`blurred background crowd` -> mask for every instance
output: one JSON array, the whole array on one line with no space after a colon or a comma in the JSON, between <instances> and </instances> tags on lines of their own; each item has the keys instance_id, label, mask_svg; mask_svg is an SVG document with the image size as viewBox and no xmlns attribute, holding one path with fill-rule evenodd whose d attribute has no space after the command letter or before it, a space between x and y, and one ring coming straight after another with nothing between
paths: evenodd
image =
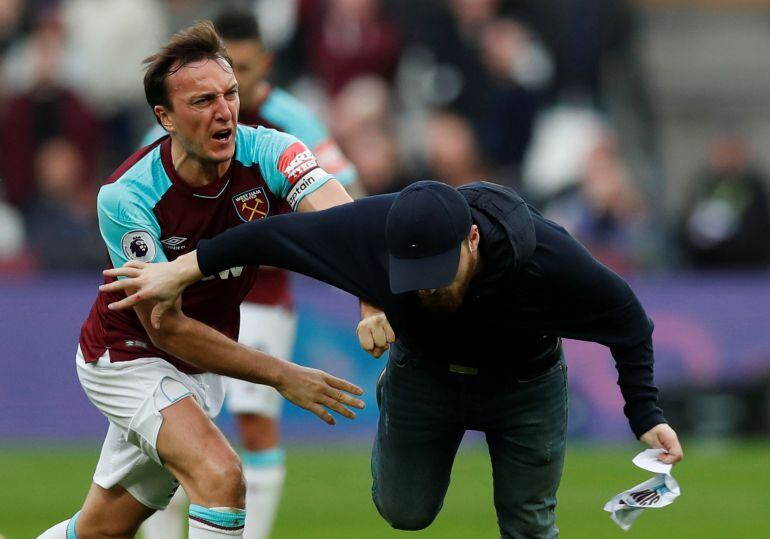
<instances>
[{"instance_id":1,"label":"blurred background crowd","mask_svg":"<svg viewBox=\"0 0 770 539\"><path fill-rule=\"evenodd\" d=\"M609 266L624 275L686 267L742 269L766 268L770 262L770 208L768 190L770 115L766 96L770 86L770 18L755 16L770 8L757 0L322 0L207 1L203 0L0 0L0 275L19 275L101 269L106 258L95 221L95 194L100 184L137 146L154 119L143 95L141 61L176 31L233 5L256 11L265 45L276 55L269 81L290 91L317 111L358 171L361 188L368 194L391 192L419 179L437 179L456 185L482 179L513 186L545 214L563 224Z\"/></svg>"},{"instance_id":2,"label":"blurred background crowd","mask_svg":"<svg viewBox=\"0 0 770 539\"><path fill-rule=\"evenodd\" d=\"M358 172L359 190L366 194L393 192L418 179L437 179L456 185L483 179L514 187L534 206L566 228L602 261L628 279L655 324L656 378L666 416L686 440L685 482L691 513L675 513L646 537L665 529L676 535L762 537L762 515L770 429L770 201L770 0L0 0L0 343L0 478L17 471L17 485L0 492L0 532L9 538L33 536L30 530L13 535L12 514L19 528L70 516L76 498L72 485L47 486L70 469L56 455L62 441L102 440L106 422L84 395L72 368L78 329L92 303L107 256L97 225L95 197L100 185L139 145L155 122L144 96L142 62L176 31L233 7L255 12L265 46L275 54L268 81L296 96L320 117ZM348 491L370 511L352 509L324 485L315 490L306 482L317 474L316 455L293 477L302 457L292 460L287 493L308 493L307 505L288 500L278 526L305 525L307 515L325 513L321 500L333 501L331 537L380 537L370 532L340 533L339 509L381 525L368 499L368 447L378 422L374 386L384 364L364 356L353 333L359 314L355 299L305 278L293 280L299 321L294 359L356 382L366 389L367 407L354 423L330 430L298 407L284 409L282 437L301 442L367 440L356 476L364 482ZM614 365L606 347L570 340L564 344L570 367L570 438L630 441ZM584 484L565 476L564 509L575 506L574 523L602 517L599 506L613 490L593 473L618 474L592 453ZM704 454L703 438L714 445L747 436L763 438L763 460L728 452L723 465L697 459ZM40 455L52 454L52 475L38 485ZM22 461L8 456L8 443L21 443ZM232 417L225 414L219 423L227 434L235 432ZM94 456L84 458L82 480L89 476ZM25 516L27 508L49 510L50 516ZM463 524L471 494L462 489ZM45 452L26 452L38 442ZM627 467L630 453L617 453ZM435 537L464 536L439 531ZM486 494L477 498L492 510Z\"/></svg>"}]
</instances>

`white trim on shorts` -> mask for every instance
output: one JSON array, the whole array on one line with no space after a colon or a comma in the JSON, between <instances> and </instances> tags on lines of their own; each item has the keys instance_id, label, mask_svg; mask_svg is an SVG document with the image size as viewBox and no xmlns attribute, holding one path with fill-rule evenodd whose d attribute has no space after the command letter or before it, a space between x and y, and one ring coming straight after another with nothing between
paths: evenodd
<instances>
[{"instance_id":1,"label":"white trim on shorts","mask_svg":"<svg viewBox=\"0 0 770 539\"><path fill-rule=\"evenodd\" d=\"M144 358L123 362L110 362L108 350L95 363L86 363L79 347L76 360L78 378L88 398L110 422L94 477L94 482L107 490L120 484L145 506L158 510L164 509L178 485L173 475L164 468L156 448L157 439L163 420L161 410L191 395L209 417L214 418L220 411L224 397L224 383L221 376L211 373L192 375L183 373L162 358Z\"/></svg>"}]
</instances>

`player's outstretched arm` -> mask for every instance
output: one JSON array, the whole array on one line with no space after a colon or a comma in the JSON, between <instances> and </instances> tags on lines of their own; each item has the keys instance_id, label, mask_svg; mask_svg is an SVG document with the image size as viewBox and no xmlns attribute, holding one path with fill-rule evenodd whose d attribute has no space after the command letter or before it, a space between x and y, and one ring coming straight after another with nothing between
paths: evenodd
<instances>
[{"instance_id":1,"label":"player's outstretched arm","mask_svg":"<svg viewBox=\"0 0 770 539\"><path fill-rule=\"evenodd\" d=\"M151 327L149 323L153 302L143 301L135 305L134 309L155 346L205 371L275 387L285 398L316 415L332 426L336 423L334 417L328 412L333 411L349 419L355 419L355 413L348 407L362 409L365 404L354 396L363 394L363 390L350 382L334 377L323 371L307 368L282 360L240 344L201 322L185 316L181 311L179 302L169 309L163 318L158 329Z\"/></svg>"},{"instance_id":2,"label":"player's outstretched arm","mask_svg":"<svg viewBox=\"0 0 770 539\"><path fill-rule=\"evenodd\" d=\"M355 419L355 413L347 407L362 409L365 403L352 395L363 395L363 390L354 384L330 375L326 372L293 364L243 346L210 327L183 314L180 308L179 294L189 284L200 278L194 252L183 262L182 257L171 263L146 264L134 261L121 268L109 270L108 275L115 276L121 275L128 278L102 286L103 290L124 290L129 296L113 305L118 308L133 307L155 346L205 371L275 387L283 396L295 404L310 411L329 424L334 425L336 421L329 411L333 411L349 419ZM160 304L155 302L156 298L167 302L164 316L156 315Z\"/></svg>"},{"instance_id":3,"label":"player's outstretched arm","mask_svg":"<svg viewBox=\"0 0 770 539\"><path fill-rule=\"evenodd\" d=\"M198 266L196 251L192 251L171 262L155 263L151 264L133 260L126 263L123 267L106 270L102 274L111 277L123 277L125 278L99 286L100 291L105 292L125 291L127 295L124 299L109 304L109 308L115 310L130 308L143 301L148 300L157 302L151 313L151 326L159 330L162 317L175 303L185 288L203 277Z\"/></svg>"},{"instance_id":4,"label":"player's outstretched arm","mask_svg":"<svg viewBox=\"0 0 770 539\"><path fill-rule=\"evenodd\" d=\"M281 362L286 364L284 372L275 386L282 396L293 403L313 413L332 426L337 422L328 410L332 410L349 419L355 419L356 414L345 406L351 406L362 410L364 403L348 394L361 395L363 391L351 383L320 370L308 368L289 362Z\"/></svg>"},{"instance_id":5,"label":"player's outstretched arm","mask_svg":"<svg viewBox=\"0 0 770 539\"><path fill-rule=\"evenodd\" d=\"M640 441L647 444L652 448L662 448L667 452L659 454L658 459L667 464L675 464L683 459L683 451L676 432L666 423L661 423L652 428L640 437Z\"/></svg>"}]
</instances>

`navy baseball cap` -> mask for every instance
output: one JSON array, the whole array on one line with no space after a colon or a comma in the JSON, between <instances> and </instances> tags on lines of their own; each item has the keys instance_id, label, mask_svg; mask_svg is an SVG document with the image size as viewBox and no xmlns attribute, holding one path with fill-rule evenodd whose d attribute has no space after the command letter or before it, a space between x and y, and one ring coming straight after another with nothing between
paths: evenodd
<instances>
[{"instance_id":1,"label":"navy baseball cap","mask_svg":"<svg viewBox=\"0 0 770 539\"><path fill-rule=\"evenodd\" d=\"M446 184L435 181L419 181L400 191L387 214L386 235L389 258L390 289L394 293L440 288L449 285L454 279L458 270L462 242L468 237L472 223L470 209L466 200L457 190Z\"/></svg>"}]
</instances>

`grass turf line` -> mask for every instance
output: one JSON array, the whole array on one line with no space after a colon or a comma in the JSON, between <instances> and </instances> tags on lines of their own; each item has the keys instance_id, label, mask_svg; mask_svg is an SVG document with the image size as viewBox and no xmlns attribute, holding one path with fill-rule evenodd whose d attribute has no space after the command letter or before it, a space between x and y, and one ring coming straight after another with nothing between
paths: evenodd
<instances>
[{"instance_id":1,"label":"grass turf line","mask_svg":"<svg viewBox=\"0 0 770 539\"><path fill-rule=\"evenodd\" d=\"M601 506L613 495L652 476L629 462L642 446L611 448L573 444L568 451L566 468L559 494L557 521L564 538L629 538L690 537L709 538L738 537L750 539L770 538L770 512L766 511L768 470L770 466L770 443L742 443L714 445L693 441L685 444L686 460L673 471L682 488L682 495L672 506L643 514L626 535L609 518ZM422 539L468 539L498 537L492 498L491 470L484 446L469 446L458 454L444 508L434 524L423 532L400 532L390 529L377 513L370 499L369 449L330 445L312 449L300 447L290 448L287 459L288 473L285 492L272 539L314 538L319 539L418 537ZM7 539L29 539L77 510L88 488L98 452L47 447L0 449L0 533Z\"/></svg>"}]
</instances>

